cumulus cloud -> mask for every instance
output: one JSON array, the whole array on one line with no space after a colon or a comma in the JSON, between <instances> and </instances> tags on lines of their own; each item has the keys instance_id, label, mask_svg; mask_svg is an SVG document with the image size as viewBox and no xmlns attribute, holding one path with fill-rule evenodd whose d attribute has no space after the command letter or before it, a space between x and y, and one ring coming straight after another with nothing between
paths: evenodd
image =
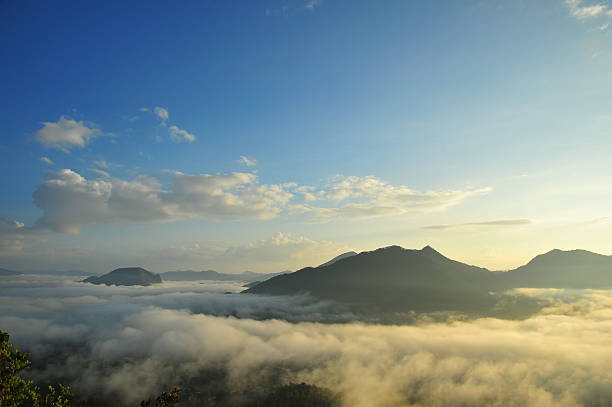
<instances>
[{"instance_id":1,"label":"cumulus cloud","mask_svg":"<svg viewBox=\"0 0 612 407\"><path fill-rule=\"evenodd\" d=\"M69 152L71 148L75 147L82 148L94 137L99 134L99 130L94 127L89 126L82 121L77 121L61 116L57 122L43 122L43 127L34 133L34 137L38 142L47 147L57 149L65 152Z\"/></svg>"},{"instance_id":2,"label":"cumulus cloud","mask_svg":"<svg viewBox=\"0 0 612 407\"><path fill-rule=\"evenodd\" d=\"M332 389L340 394L343 406L369 407L426 406L488 406L569 407L608 405L612 402L609 342L612 296L609 291L530 293L545 296L550 304L541 313L520 321L485 318L461 322L387 326L358 323L289 322L276 319L256 320L250 318L262 309L323 319L332 309L327 305L290 297L271 298L246 295L221 295L218 287L207 292L201 285L168 285L145 287L95 287L68 281L26 281L13 280L0 282L0 326L9 331L17 345L31 352L34 361L46 360L48 364L37 364L31 376L38 380L58 380L60 374L79 394L112 397L116 403L130 404L174 385L183 385L187 392L206 392L215 376L209 373L222 369L221 384L237 395L276 383L303 381Z\"/></svg>"},{"instance_id":3,"label":"cumulus cloud","mask_svg":"<svg viewBox=\"0 0 612 407\"><path fill-rule=\"evenodd\" d=\"M171 140L177 143L185 142L190 143L194 142L197 138L192 134L185 130L181 129L174 125L173 125L168 128Z\"/></svg>"},{"instance_id":4,"label":"cumulus cloud","mask_svg":"<svg viewBox=\"0 0 612 407\"><path fill-rule=\"evenodd\" d=\"M257 162L257 160L253 158L251 158L244 156L240 156L238 163L248 167L256 166Z\"/></svg>"},{"instance_id":5,"label":"cumulus cloud","mask_svg":"<svg viewBox=\"0 0 612 407\"><path fill-rule=\"evenodd\" d=\"M157 106L153 108L153 110L154 114L163 122L169 120L169 112L167 109L160 107Z\"/></svg>"},{"instance_id":6,"label":"cumulus cloud","mask_svg":"<svg viewBox=\"0 0 612 407\"><path fill-rule=\"evenodd\" d=\"M495 220L476 222L470 222L458 224L434 225L426 226L422 229L441 230L462 229L466 228L475 227L498 227L515 226L531 224L534 223L529 219L503 219L499 220Z\"/></svg>"},{"instance_id":7,"label":"cumulus cloud","mask_svg":"<svg viewBox=\"0 0 612 407\"><path fill-rule=\"evenodd\" d=\"M42 156L44 157L40 157L40 161L47 164L52 165L55 163L49 158L47 157Z\"/></svg>"},{"instance_id":8,"label":"cumulus cloud","mask_svg":"<svg viewBox=\"0 0 612 407\"><path fill-rule=\"evenodd\" d=\"M279 185L262 185L257 183L257 177L251 173L205 174L190 175L177 172L172 173L172 184L161 186L154 178L138 178L128 181L115 178L107 179L88 179L69 169L62 169L51 174L39 185L33 195L35 204L43 210L43 216L37 221L38 225L63 233L79 233L82 227L88 224L112 223L121 221L156 222L190 218L215 219L270 219L276 217L293 195Z\"/></svg>"},{"instance_id":9,"label":"cumulus cloud","mask_svg":"<svg viewBox=\"0 0 612 407\"><path fill-rule=\"evenodd\" d=\"M334 181L321 190L307 189L301 188L298 192L302 193L308 201L319 200L328 200L338 202L343 202L343 205L331 205L326 207L304 206L304 210L311 212L314 217L320 219L347 218L368 218L391 215L397 215L413 211L432 211L443 210L460 203L470 196L485 194L491 191L491 188L460 190L424 191L417 191L404 186L394 186L375 177L338 176Z\"/></svg>"},{"instance_id":10,"label":"cumulus cloud","mask_svg":"<svg viewBox=\"0 0 612 407\"><path fill-rule=\"evenodd\" d=\"M254 173L198 174L171 173L171 183L164 185L152 177L138 177L129 181L111 177L105 170L90 169L106 179L88 179L70 169L62 169L51 174L39 185L33 195L35 204L45 212L39 220L38 225L63 233L78 233L84 225L125 221L146 222L163 222L189 218L204 219L256 219L263 220L276 218L282 213L327 220L338 218L368 218L390 215L397 215L413 211L434 211L443 210L460 203L469 197L489 192L490 188L438 191L416 191L404 186L393 186L374 177L344 177L321 189L289 183L279 184L259 184L257 177ZM296 202L296 195L303 196L308 205ZM311 202L325 201L323 205L314 206Z\"/></svg>"}]
</instances>

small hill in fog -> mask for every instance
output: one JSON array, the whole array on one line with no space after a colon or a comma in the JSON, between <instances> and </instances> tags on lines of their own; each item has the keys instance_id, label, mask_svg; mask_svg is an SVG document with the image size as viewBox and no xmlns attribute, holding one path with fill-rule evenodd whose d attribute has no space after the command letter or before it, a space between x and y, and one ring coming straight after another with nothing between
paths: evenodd
<instances>
[{"instance_id":1,"label":"small hill in fog","mask_svg":"<svg viewBox=\"0 0 612 407\"><path fill-rule=\"evenodd\" d=\"M83 280L83 282L95 284L99 284L123 286L132 286L137 285L146 286L162 282L161 277L158 275L139 267L132 267L128 268L119 268L99 277L92 276Z\"/></svg>"}]
</instances>

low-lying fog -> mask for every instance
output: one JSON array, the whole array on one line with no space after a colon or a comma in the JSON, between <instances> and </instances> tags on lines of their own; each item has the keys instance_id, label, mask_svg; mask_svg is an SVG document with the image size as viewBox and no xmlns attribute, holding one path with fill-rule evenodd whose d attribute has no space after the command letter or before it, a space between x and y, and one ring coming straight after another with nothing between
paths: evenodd
<instances>
[{"instance_id":1,"label":"low-lying fog","mask_svg":"<svg viewBox=\"0 0 612 407\"><path fill-rule=\"evenodd\" d=\"M75 278L27 275L0 279L0 329L9 332L14 345L30 352L36 366L30 376L39 381L62 382L72 385L75 393L122 400L126 404L136 405L139 400L180 384L195 393L217 385L219 380L236 394L269 385L297 381L321 385L341 394L345 407L438 406L606 406L612 404L612 291L518 290L513 294L540 298L546 305L538 314L520 321L485 318L434 324L425 316L412 325L380 325L355 321L353 315L329 302L318 302L306 297L263 297L236 293L243 289L234 283L168 283L147 287L110 287L79 283Z\"/></svg>"}]
</instances>

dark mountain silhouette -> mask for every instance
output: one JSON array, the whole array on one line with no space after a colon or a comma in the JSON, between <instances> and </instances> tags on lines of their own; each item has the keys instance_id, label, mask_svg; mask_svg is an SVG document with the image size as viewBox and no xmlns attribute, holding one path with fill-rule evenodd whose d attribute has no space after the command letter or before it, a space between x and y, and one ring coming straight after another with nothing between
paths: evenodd
<instances>
[{"instance_id":1,"label":"dark mountain silhouette","mask_svg":"<svg viewBox=\"0 0 612 407\"><path fill-rule=\"evenodd\" d=\"M407 250L395 245L341 259L331 264L314 268L308 267L286 275L277 276L248 289L244 293L280 295L307 293L322 299L329 299L366 308L370 307L399 310L432 311L452 310L463 311L481 311L494 306L496 299L491 293L521 287L599 288L612 287L612 256L604 256L582 250L564 251L557 250L538 256L524 266L504 273L493 273L486 269L469 265L447 258L429 246L419 250Z\"/></svg>"},{"instance_id":2,"label":"dark mountain silhouette","mask_svg":"<svg viewBox=\"0 0 612 407\"><path fill-rule=\"evenodd\" d=\"M12 276L21 275L22 273L7 269L1 268L0 269L0 276Z\"/></svg>"},{"instance_id":3,"label":"dark mountain silhouette","mask_svg":"<svg viewBox=\"0 0 612 407\"><path fill-rule=\"evenodd\" d=\"M323 267L328 266L342 259L354 256L359 254L353 251L351 251L339 255L328 261L318 266L319 267Z\"/></svg>"},{"instance_id":4,"label":"dark mountain silhouette","mask_svg":"<svg viewBox=\"0 0 612 407\"><path fill-rule=\"evenodd\" d=\"M525 265L511 271L499 275L504 280L504 284L513 287L524 287L573 288L577 289L592 288L612 288L612 256L607 256L583 250L574 250L564 251L556 249L537 256Z\"/></svg>"},{"instance_id":5,"label":"dark mountain silhouette","mask_svg":"<svg viewBox=\"0 0 612 407\"><path fill-rule=\"evenodd\" d=\"M290 271L285 271L278 273L257 273L250 271L235 274L225 273L221 273L213 270L199 271L186 270L184 271L172 271L161 273L160 275L164 281L195 281L206 280L223 281L246 282L263 281L275 276L286 273L290 273Z\"/></svg>"},{"instance_id":6,"label":"dark mountain silhouette","mask_svg":"<svg viewBox=\"0 0 612 407\"><path fill-rule=\"evenodd\" d=\"M302 269L294 273L275 277L245 291L246 293L282 295L308 293L316 297L369 307L409 309L423 311L428 310L466 309L480 308L492 302L486 288L494 286L494 276L488 270L458 262L447 258L428 246L420 250L407 250L395 245L369 252L365 252L341 259L327 266Z\"/></svg>"},{"instance_id":7,"label":"dark mountain silhouette","mask_svg":"<svg viewBox=\"0 0 612 407\"><path fill-rule=\"evenodd\" d=\"M97 284L130 286L139 285L146 286L162 282L160 276L139 267L131 267L129 268L119 268L99 277L94 276L86 278L83 282Z\"/></svg>"}]
</instances>

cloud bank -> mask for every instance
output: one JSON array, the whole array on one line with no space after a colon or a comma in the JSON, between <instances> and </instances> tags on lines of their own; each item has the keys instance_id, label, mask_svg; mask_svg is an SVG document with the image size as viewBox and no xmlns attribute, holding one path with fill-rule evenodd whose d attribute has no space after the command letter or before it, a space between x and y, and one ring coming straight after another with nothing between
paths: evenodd
<instances>
[{"instance_id":1,"label":"cloud bank","mask_svg":"<svg viewBox=\"0 0 612 407\"><path fill-rule=\"evenodd\" d=\"M403 186L393 186L374 177L340 177L334 182L320 189L300 186L294 183L276 184L260 184L255 174L240 172L220 174L185 174L177 171L171 173L171 182L164 186L156 178L141 176L129 181L110 177L109 172L91 169L102 178L88 179L69 169L63 169L51 173L37 188L33 195L36 206L43 210L43 215L38 221L38 225L62 233L78 233L85 225L124 222L165 222L184 219L247 219L266 220L275 218L283 214L300 214L316 220L329 220L341 218L359 219L402 214L412 211L435 211L444 210L460 203L469 197L489 193L490 188L467 190L429 191L416 191ZM310 202L323 201L321 206L314 206ZM303 196L303 202L295 202L298 196Z\"/></svg>"},{"instance_id":2,"label":"cloud bank","mask_svg":"<svg viewBox=\"0 0 612 407\"><path fill-rule=\"evenodd\" d=\"M230 309L252 309L262 306L316 319L326 314L326 305L293 300L241 295L225 295L182 286L136 288L116 287L77 287L78 283L67 281L13 281L2 283L0 302L0 326L10 331L17 345L29 349L34 357L55 365L39 367L33 374L34 378L57 379L59 371L80 394L112 395L129 404L165 388L220 368L224 373L223 383L236 393L275 382L304 381L333 389L341 394L345 406L369 407L424 406L506 406L555 407L602 406L612 402L609 342L612 317L612 295L607 291L570 292L541 290L528 294L546 297L550 305L536 316L522 321L510 321L491 318L445 324L425 323L408 326L387 326L358 323L331 324L225 317ZM242 312L238 316L253 316L252 311Z\"/></svg>"}]
</instances>

